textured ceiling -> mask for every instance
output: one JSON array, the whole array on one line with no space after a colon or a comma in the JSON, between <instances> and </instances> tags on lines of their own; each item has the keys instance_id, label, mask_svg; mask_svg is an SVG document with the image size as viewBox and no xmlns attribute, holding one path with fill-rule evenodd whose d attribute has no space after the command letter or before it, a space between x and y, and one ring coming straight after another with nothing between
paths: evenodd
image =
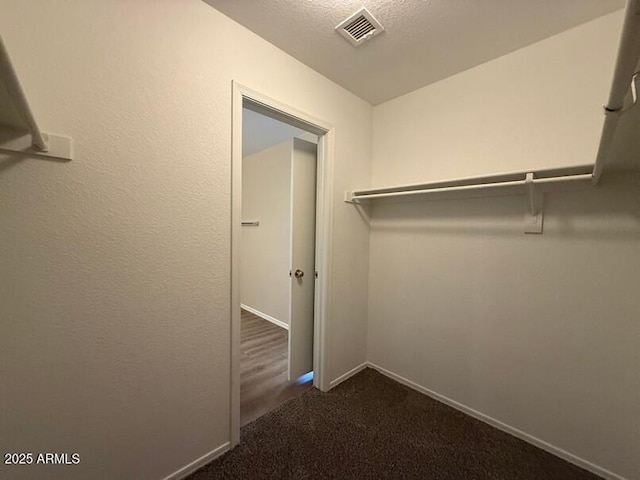
<instances>
[{"instance_id":1,"label":"textured ceiling","mask_svg":"<svg viewBox=\"0 0 640 480\"><path fill-rule=\"evenodd\" d=\"M210 5L327 77L374 105L437 81L623 7L624 0L316 0L204 0ZM334 30L335 25L365 5L385 27L386 31L356 49Z\"/></svg>"}]
</instances>

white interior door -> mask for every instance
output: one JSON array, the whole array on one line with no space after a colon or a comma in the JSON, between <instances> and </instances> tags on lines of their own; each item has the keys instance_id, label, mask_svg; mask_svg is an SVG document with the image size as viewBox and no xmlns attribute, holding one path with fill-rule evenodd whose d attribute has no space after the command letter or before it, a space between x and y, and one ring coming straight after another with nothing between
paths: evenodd
<instances>
[{"instance_id":1,"label":"white interior door","mask_svg":"<svg viewBox=\"0 0 640 480\"><path fill-rule=\"evenodd\" d=\"M315 281L315 238L316 216L316 179L317 145L303 140L295 139L292 160L291 223L291 308L289 338L289 369L288 376L290 381L313 370L314 299Z\"/></svg>"}]
</instances>

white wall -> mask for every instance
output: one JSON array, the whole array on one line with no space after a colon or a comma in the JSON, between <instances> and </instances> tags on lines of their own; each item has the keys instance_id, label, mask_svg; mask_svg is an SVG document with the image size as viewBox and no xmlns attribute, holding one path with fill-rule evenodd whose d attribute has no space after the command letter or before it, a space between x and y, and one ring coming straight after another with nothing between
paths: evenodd
<instances>
[{"instance_id":1,"label":"white wall","mask_svg":"<svg viewBox=\"0 0 640 480\"><path fill-rule=\"evenodd\" d=\"M617 12L550 38L429 86L375 107L374 114L374 154L372 180L375 184L392 184L523 169L593 163L604 117L602 107L608 95L623 13Z\"/></svg>"},{"instance_id":2,"label":"white wall","mask_svg":"<svg viewBox=\"0 0 640 480\"><path fill-rule=\"evenodd\" d=\"M368 360L424 387L626 478L640 479L638 420L640 309L637 290L640 281L640 183L610 177L601 188L546 195L544 235L523 235L524 197L503 197L378 205L372 209L371 227ZM607 97L622 16L617 12L374 108L373 186L514 170L593 163L603 118L601 105Z\"/></svg>"},{"instance_id":3,"label":"white wall","mask_svg":"<svg viewBox=\"0 0 640 480\"><path fill-rule=\"evenodd\" d=\"M290 280L289 275L291 252L291 173L293 149L293 139L250 155L243 157L242 188L242 215L243 221L259 220L260 224L256 227L242 227L241 284L241 303L287 324L290 324Z\"/></svg>"},{"instance_id":4,"label":"white wall","mask_svg":"<svg viewBox=\"0 0 640 480\"><path fill-rule=\"evenodd\" d=\"M82 460L78 467L0 467L2 479L161 479L229 441L231 81L236 81L335 125L334 263L328 274L335 278L327 330L330 380L366 360L366 326L369 226L342 200L344 189L370 178L371 107L200 1L34 0L0 0L0 29L14 59L35 112L45 130L70 135L75 139L76 159L68 164L0 156L0 422L0 451L79 452Z\"/></svg>"}]
</instances>

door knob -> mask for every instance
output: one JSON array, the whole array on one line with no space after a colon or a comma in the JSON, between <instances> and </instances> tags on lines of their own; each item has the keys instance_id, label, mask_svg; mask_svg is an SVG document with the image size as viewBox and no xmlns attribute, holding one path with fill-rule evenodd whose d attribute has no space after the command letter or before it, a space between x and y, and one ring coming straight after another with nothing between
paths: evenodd
<instances>
[{"instance_id":1,"label":"door knob","mask_svg":"<svg viewBox=\"0 0 640 480\"><path fill-rule=\"evenodd\" d=\"M298 279L303 277L304 276L304 272L302 271L303 270L297 269L294 274L295 277L298 278Z\"/></svg>"}]
</instances>

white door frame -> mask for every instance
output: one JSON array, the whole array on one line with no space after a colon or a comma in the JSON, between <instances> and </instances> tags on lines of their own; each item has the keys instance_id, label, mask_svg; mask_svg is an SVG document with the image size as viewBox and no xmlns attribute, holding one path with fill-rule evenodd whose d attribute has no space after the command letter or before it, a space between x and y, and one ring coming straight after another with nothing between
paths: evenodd
<instances>
[{"instance_id":1,"label":"white door frame","mask_svg":"<svg viewBox=\"0 0 640 480\"><path fill-rule=\"evenodd\" d=\"M231 177L231 358L230 415L231 447L237 445L240 440L240 272L242 186L242 108L246 107L255 111L318 135L318 161L316 219L316 267L319 275L315 283L314 316L314 344L313 353L314 375L313 386L323 391L329 391L329 383L326 377L327 365L326 349L327 335L327 321L331 280L331 241L333 205L332 200L333 180L334 142L335 131L332 125L233 81L232 86L232 154Z\"/></svg>"}]
</instances>

